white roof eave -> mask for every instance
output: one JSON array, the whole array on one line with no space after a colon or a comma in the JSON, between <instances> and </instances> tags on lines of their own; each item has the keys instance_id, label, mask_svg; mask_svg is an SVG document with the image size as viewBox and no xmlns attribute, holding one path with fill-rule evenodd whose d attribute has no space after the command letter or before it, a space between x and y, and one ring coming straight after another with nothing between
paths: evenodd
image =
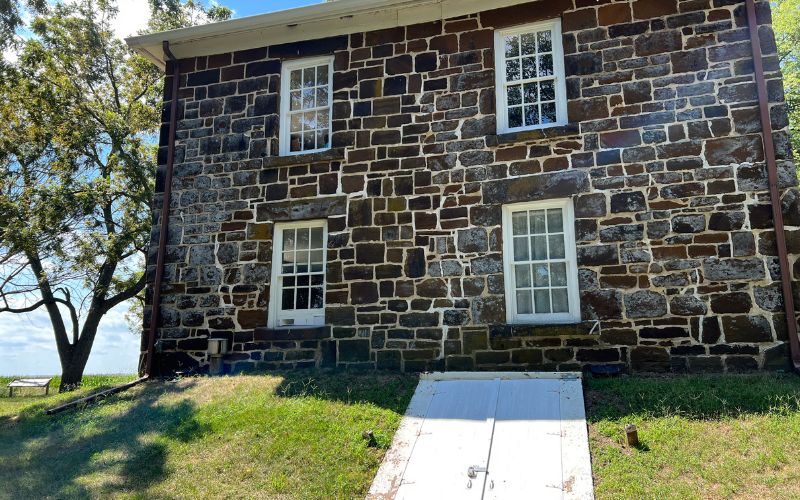
<instances>
[{"instance_id":1,"label":"white roof eave","mask_svg":"<svg viewBox=\"0 0 800 500\"><path fill-rule=\"evenodd\" d=\"M328 2L292 9L167 31L130 37L125 40L129 47L163 68L166 60L162 47L164 41L169 42L170 49L177 59L224 53L284 43L296 42L439 20L517 4L526 0L336 0Z\"/></svg>"}]
</instances>

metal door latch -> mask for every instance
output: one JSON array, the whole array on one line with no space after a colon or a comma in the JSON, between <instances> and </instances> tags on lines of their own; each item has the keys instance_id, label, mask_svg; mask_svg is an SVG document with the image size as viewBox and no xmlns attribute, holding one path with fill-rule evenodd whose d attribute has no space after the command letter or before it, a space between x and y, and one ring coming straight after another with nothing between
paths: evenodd
<instances>
[{"instance_id":1,"label":"metal door latch","mask_svg":"<svg viewBox=\"0 0 800 500\"><path fill-rule=\"evenodd\" d=\"M477 473L482 472L488 472L488 469L486 467L482 467L475 465L474 466L470 466L467 473L468 477L473 478L473 479L477 477Z\"/></svg>"}]
</instances>

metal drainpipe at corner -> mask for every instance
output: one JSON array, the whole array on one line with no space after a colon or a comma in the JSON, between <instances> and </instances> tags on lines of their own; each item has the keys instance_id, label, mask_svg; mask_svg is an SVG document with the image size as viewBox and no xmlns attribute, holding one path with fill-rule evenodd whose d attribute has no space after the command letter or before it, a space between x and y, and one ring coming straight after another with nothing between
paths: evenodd
<instances>
[{"instance_id":1,"label":"metal drainpipe at corner","mask_svg":"<svg viewBox=\"0 0 800 500\"><path fill-rule=\"evenodd\" d=\"M166 242L169 224L169 212L171 197L177 115L177 105L179 88L180 72L179 62L172 53L168 41L163 41L163 50L168 68L172 64L172 85L170 97L170 112L168 138L167 160L164 179L164 186L160 216L160 223L159 242L157 254L152 304L148 336L145 376L150 377L152 373L155 339L159 318L162 285L164 270Z\"/></svg>"},{"instance_id":2,"label":"metal drainpipe at corner","mask_svg":"<svg viewBox=\"0 0 800 500\"><path fill-rule=\"evenodd\" d=\"M768 96L764 71L762 50L758 30L758 24L755 4L754 0L745 0L753 56L754 70L759 102L761 124L768 177L770 198L774 223L779 262L784 307L787 323L792 365L795 371L800 375L800 340L798 336L798 328L791 283L791 269L789 265L779 187L779 181L771 121Z\"/></svg>"}]
</instances>

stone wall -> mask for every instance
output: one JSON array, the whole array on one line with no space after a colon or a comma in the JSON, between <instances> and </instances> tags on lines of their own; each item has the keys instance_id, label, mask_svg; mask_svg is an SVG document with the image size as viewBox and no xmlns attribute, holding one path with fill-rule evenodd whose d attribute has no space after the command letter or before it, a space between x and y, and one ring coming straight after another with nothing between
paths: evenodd
<instances>
[{"instance_id":1,"label":"stone wall","mask_svg":"<svg viewBox=\"0 0 800 500\"><path fill-rule=\"evenodd\" d=\"M224 358L228 370L310 366L337 366L408 370L571 370L601 365L638 371L746 370L787 366L787 345L749 39L743 0L545 0L454 19L181 61L177 147L156 367L162 371L205 367L208 336L230 338L233 352ZM501 205L512 201L573 197L583 323L566 326L506 326L502 262ZM495 136L493 29L562 16L570 125L544 131ZM275 221L326 217L329 223L326 328L267 330L272 230ZM281 60L323 54L335 55L333 150L315 155L278 157L278 95ZM796 184L788 146L787 117L767 2L758 4L782 188ZM784 205L789 225L800 225L797 194L788 189ZM788 236L796 275L800 232L790 226ZM163 117L160 180L163 176L169 102ZM155 215L149 274L153 279L159 212Z\"/></svg>"}]
</instances>

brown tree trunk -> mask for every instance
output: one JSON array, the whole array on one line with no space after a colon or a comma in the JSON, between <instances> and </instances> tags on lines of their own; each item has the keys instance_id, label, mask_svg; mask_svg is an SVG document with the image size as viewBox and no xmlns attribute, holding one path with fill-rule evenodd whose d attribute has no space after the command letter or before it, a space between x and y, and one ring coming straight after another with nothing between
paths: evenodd
<instances>
[{"instance_id":1,"label":"brown tree trunk","mask_svg":"<svg viewBox=\"0 0 800 500\"><path fill-rule=\"evenodd\" d=\"M75 361L71 361L66 364L62 363L62 369L61 382L59 386L59 392L68 392L77 389L81 383L86 362Z\"/></svg>"},{"instance_id":2,"label":"brown tree trunk","mask_svg":"<svg viewBox=\"0 0 800 500\"><path fill-rule=\"evenodd\" d=\"M80 336L75 343L71 345L63 352L59 348L59 353L62 369L62 375L61 382L59 386L59 392L65 392L74 390L80 386L85 368L88 360L102 315L93 310L90 313L81 331Z\"/></svg>"}]
</instances>

